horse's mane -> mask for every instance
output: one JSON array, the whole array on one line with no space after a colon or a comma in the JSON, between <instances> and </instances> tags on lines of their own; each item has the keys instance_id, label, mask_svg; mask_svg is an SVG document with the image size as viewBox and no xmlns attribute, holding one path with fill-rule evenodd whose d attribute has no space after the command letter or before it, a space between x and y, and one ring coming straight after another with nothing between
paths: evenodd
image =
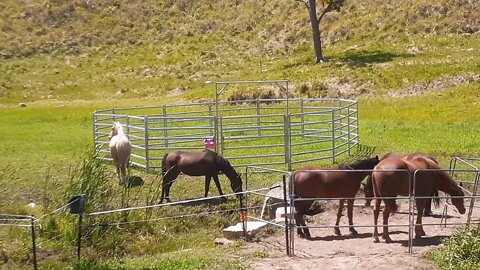
<instances>
[{"instance_id":1,"label":"horse's mane","mask_svg":"<svg viewBox=\"0 0 480 270\"><path fill-rule=\"evenodd\" d=\"M231 164L227 159L215 152L211 151L213 153L216 155L216 159L221 169L226 176L230 178L230 177L234 177L237 173L233 166ZM209 149L208 151L210 151Z\"/></svg>"}]
</instances>

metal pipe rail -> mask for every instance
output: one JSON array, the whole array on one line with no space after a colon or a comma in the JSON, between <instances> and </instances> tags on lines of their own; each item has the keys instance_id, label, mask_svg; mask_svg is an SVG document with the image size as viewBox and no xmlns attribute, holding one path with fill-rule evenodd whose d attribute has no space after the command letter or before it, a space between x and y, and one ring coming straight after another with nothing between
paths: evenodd
<instances>
[{"instance_id":1,"label":"metal pipe rail","mask_svg":"<svg viewBox=\"0 0 480 270\"><path fill-rule=\"evenodd\" d=\"M237 101L219 101L218 97L228 87L237 82L218 82L216 86L216 102L121 108L114 108L95 111L92 118L94 144L101 149L99 158L109 161L108 138L112 120L120 120L133 146L134 161L147 171L161 167L158 161L167 152L181 150L205 150L204 139L211 138L215 143L213 150L228 159L236 160L235 166L263 165L292 170L292 165L317 160L331 159L334 163L336 158L350 151L359 144L358 111L358 103L354 100L329 98L325 99L299 98L292 98L287 95L283 98L275 99L257 99ZM244 81L237 84L273 84L288 94L288 81L279 81ZM266 149L272 156L254 149ZM277 159L283 156L282 163Z\"/></svg>"}]
</instances>

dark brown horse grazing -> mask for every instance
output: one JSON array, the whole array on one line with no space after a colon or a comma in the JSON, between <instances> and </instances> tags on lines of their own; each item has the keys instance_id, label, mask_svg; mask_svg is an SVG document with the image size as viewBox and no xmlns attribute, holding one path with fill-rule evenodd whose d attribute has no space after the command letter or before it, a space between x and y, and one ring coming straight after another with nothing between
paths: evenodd
<instances>
[{"instance_id":1,"label":"dark brown horse grazing","mask_svg":"<svg viewBox=\"0 0 480 270\"><path fill-rule=\"evenodd\" d=\"M353 210L354 198L360 187L361 181L372 172L352 172L352 170L371 170L379 161L378 157L363 160L350 164L344 164L331 168L323 168L308 166L300 169L294 172L294 191L297 196L305 198L333 198L340 197L353 199L347 199L348 210L349 228L350 232L355 235L357 233L353 226ZM305 228L298 228L297 232L301 238L311 238L309 230L306 226L304 218L313 202L313 200L302 200L294 203L295 211L295 218L297 226L302 226ZM339 203L336 224L338 226L342 212L345 199L341 199ZM340 235L340 231L338 227L335 227L334 231L336 235ZM345 170L343 171L317 171L319 170Z\"/></svg>"},{"instance_id":2,"label":"dark brown horse grazing","mask_svg":"<svg viewBox=\"0 0 480 270\"><path fill-rule=\"evenodd\" d=\"M460 196L460 198L451 198L452 202L461 214L465 214L465 208L463 204L463 192L459 186L450 176L447 172L441 170L440 166L435 162L429 158L421 156L417 156L408 159L397 157L390 157L383 160L375 167L375 170L407 170L405 171L374 171L372 174L372 180L374 195L376 197L395 197L399 195L409 196L409 185L413 192L413 182L409 183L409 179L413 179L414 172L419 169L436 169L436 171L420 171L416 173L414 196L430 196L436 190L442 191L452 196ZM416 198L415 202L418 213L417 216L415 230L415 238L420 238L425 235L422 225L423 210L427 199L421 198ZM383 199L385 204L383 216L383 224L388 225L388 219L391 214L395 213L398 207L394 199ZM377 225L378 215L379 217L381 199L375 199L374 214L374 225ZM392 242L386 225L383 229L383 237L387 243ZM374 230L374 236L375 242L379 242L377 226Z\"/></svg>"},{"instance_id":3,"label":"dark brown horse grazing","mask_svg":"<svg viewBox=\"0 0 480 270\"><path fill-rule=\"evenodd\" d=\"M171 185L180 173L192 176L205 176L205 192L204 196L207 197L212 176L220 195L223 195L218 177L220 171L224 173L231 182L231 187L234 193L242 192L242 182L240 174L237 173L228 160L219 155L215 152L209 150L205 150L201 152L184 152L178 151L165 154L162 160L162 169L163 177L161 198L160 203L162 203L164 199L168 202L170 202L169 194ZM241 198L241 194L236 196Z\"/></svg>"},{"instance_id":4,"label":"dark brown horse grazing","mask_svg":"<svg viewBox=\"0 0 480 270\"><path fill-rule=\"evenodd\" d=\"M425 157L430 159L438 164L437 160L431 156L427 154L419 152L408 154L400 154L395 152L391 152L384 155L380 160L380 161L390 157L396 157L404 159L411 159L417 157ZM367 181L364 187L364 193L366 198L365 201L365 206L369 207L374 196L373 192L373 188L371 180L371 175L367 176ZM424 216L428 216L432 214L431 207L432 198L429 198L425 206L424 212ZM431 195L436 196L434 203L437 207L439 205L438 190L437 190Z\"/></svg>"}]
</instances>

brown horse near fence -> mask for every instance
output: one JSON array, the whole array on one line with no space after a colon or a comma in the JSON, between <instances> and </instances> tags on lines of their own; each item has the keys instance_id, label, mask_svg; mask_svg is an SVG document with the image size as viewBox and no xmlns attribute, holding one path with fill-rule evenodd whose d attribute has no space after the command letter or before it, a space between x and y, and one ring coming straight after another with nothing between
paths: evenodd
<instances>
[{"instance_id":1,"label":"brown horse near fence","mask_svg":"<svg viewBox=\"0 0 480 270\"><path fill-rule=\"evenodd\" d=\"M358 161L350 164L344 164L331 168L322 168L310 166L304 167L294 172L294 191L295 195L301 198L312 198L312 200L299 200L294 203L295 211L295 218L297 226L302 226L302 228L297 228L297 232L300 237L310 239L311 236L304 219L304 215L309 213L309 209L313 203L315 198L353 198L347 199L349 226L350 233L354 235L358 233L353 226L353 210L354 198L360 187L361 181L372 172L366 171L354 171L357 170L372 170L379 161L378 157ZM337 219L335 225L338 226L344 205L345 199L340 199L338 207ZM336 235L340 235L340 231L338 227L335 227L334 231ZM337 170L335 171L327 171L329 170Z\"/></svg>"},{"instance_id":2,"label":"brown horse near fence","mask_svg":"<svg viewBox=\"0 0 480 270\"><path fill-rule=\"evenodd\" d=\"M228 160L215 152L207 149L201 152L187 152L177 151L165 154L162 160L162 171L163 177L161 198L160 203L162 203L164 199L168 202L170 202L169 193L170 195L170 188L174 181L178 176L181 173L191 176L205 176L205 198L208 195L211 178L213 178L220 195L224 195L223 194L218 177L219 172L223 172L230 181L233 193L242 192L242 182L240 174L238 174ZM243 195L236 195L241 199Z\"/></svg>"},{"instance_id":3,"label":"brown horse near fence","mask_svg":"<svg viewBox=\"0 0 480 270\"><path fill-rule=\"evenodd\" d=\"M454 181L446 171L441 170L440 166L430 158L423 156L418 156L407 159L394 156L383 159L375 168L375 170L372 174L372 181L374 197L395 197L399 195L407 196L414 191L414 195L420 197L425 197L430 196L435 191L440 190L452 196L451 201L461 214L465 214L465 208L463 202L464 193L457 183ZM374 224L376 227L382 199L385 204L383 215L383 225L387 225L390 214L395 213L398 207L394 198L375 199L374 214ZM423 210L427 201L425 198L416 198L415 202L418 213L417 216L415 230L415 238L420 238L425 235L422 224ZM392 241L389 235L388 226L383 226L383 236L387 243ZM378 235L378 230L375 226L374 235L375 242L379 242ZM423 171L418 171L414 176L415 170L427 169ZM415 182L410 182L415 176ZM389 171L376 171L378 170L391 170Z\"/></svg>"},{"instance_id":4,"label":"brown horse near fence","mask_svg":"<svg viewBox=\"0 0 480 270\"><path fill-rule=\"evenodd\" d=\"M404 159L411 159L417 157L425 157L430 159L438 164L437 160L433 157L427 154L421 152L417 152L409 154L401 154L394 152L390 152L381 157L380 161L390 157L398 157ZM371 174L367 178L366 184L364 186L365 202L365 206L369 207L374 196L373 192L373 188L371 180ZM430 197L425 205L424 216L429 216L432 214L431 207L432 200ZM436 207L438 207L440 200L438 197L438 190L431 195L435 196L434 202Z\"/></svg>"}]
</instances>

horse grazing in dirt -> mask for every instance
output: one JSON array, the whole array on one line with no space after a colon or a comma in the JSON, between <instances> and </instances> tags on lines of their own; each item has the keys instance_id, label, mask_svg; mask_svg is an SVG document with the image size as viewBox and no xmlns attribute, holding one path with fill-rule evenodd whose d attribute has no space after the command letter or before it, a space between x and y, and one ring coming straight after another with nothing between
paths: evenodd
<instances>
[{"instance_id":1,"label":"horse grazing in dirt","mask_svg":"<svg viewBox=\"0 0 480 270\"><path fill-rule=\"evenodd\" d=\"M178 151L165 154L162 160L162 172L163 176L162 187L162 191L160 203L162 203L164 199L168 202L170 202L169 194L171 186L180 173L183 173L190 176L205 176L205 191L204 196L207 197L212 176L220 195L224 195L223 194L218 177L220 171L224 173L230 181L233 193L242 192L242 182L240 174L238 174L228 160L216 153L210 150L205 150L201 152L184 152ZM241 199L243 195L236 195Z\"/></svg>"},{"instance_id":2,"label":"horse grazing in dirt","mask_svg":"<svg viewBox=\"0 0 480 270\"><path fill-rule=\"evenodd\" d=\"M433 157L427 154L419 152L408 154L402 154L391 152L384 155L380 160L380 161L390 157L396 157L404 159L411 159L417 157L425 157L430 159L438 164L437 160ZM367 177L367 181L364 186L365 202L365 206L370 207L372 199L374 195L373 192L373 188L371 180L371 175ZM424 212L424 216L429 216L432 214L431 207L432 200L433 199L429 198L425 206ZM438 189L432 195L436 197L434 203L438 208L440 200L438 197Z\"/></svg>"},{"instance_id":3,"label":"horse grazing in dirt","mask_svg":"<svg viewBox=\"0 0 480 270\"><path fill-rule=\"evenodd\" d=\"M464 194L461 188L451 177L446 171L443 171L437 163L431 159L423 156L418 156L407 159L393 156L382 160L375 168L375 170L398 170L396 171L374 171L372 174L372 184L375 197L395 197L399 195L407 196L410 194L414 194L419 197L425 197L430 196L435 191L439 190L456 197L451 199L453 204L462 215L466 212L463 198ZM418 214L417 215L415 230L415 238L420 238L425 235L422 224L422 215L427 199L421 198L416 198L415 202ZM388 226L388 219L391 214L395 213L398 207L394 198L390 199L383 199L385 206L383 214L383 224ZM379 217L381 199L375 199L374 214L374 225L377 225L378 215ZM392 241L389 236L388 227L384 225L382 238L388 243ZM378 230L376 226L373 234L375 242L379 242L378 235ZM430 171L418 171L415 176L415 182L413 184L414 172L420 169L427 169Z\"/></svg>"},{"instance_id":4,"label":"horse grazing in dirt","mask_svg":"<svg viewBox=\"0 0 480 270\"><path fill-rule=\"evenodd\" d=\"M354 198L360 187L361 181L372 172L354 170L372 170L379 161L378 157L358 161L350 164L343 164L330 168L323 168L308 166L300 169L294 172L294 193L301 198L333 198L340 197L353 199L347 199L349 225L351 234L356 235L357 233L353 226L353 210ZM309 208L315 200L299 200L294 203L296 224L305 228L298 228L297 231L300 237L309 239L311 238L309 230L305 225L304 215L309 213ZM338 227L345 200L344 198L339 201L336 224ZM334 231L336 235L340 235L340 229L336 226ZM338 170L336 171L324 171L326 170Z\"/></svg>"},{"instance_id":5,"label":"horse grazing in dirt","mask_svg":"<svg viewBox=\"0 0 480 270\"><path fill-rule=\"evenodd\" d=\"M121 123L117 121L118 122L114 122L109 136L110 142L109 144L111 156L116 166L117 176L118 180L121 185L125 183L126 177L126 169L129 163L132 149L132 145L127 137L124 133L123 128Z\"/></svg>"}]
</instances>

